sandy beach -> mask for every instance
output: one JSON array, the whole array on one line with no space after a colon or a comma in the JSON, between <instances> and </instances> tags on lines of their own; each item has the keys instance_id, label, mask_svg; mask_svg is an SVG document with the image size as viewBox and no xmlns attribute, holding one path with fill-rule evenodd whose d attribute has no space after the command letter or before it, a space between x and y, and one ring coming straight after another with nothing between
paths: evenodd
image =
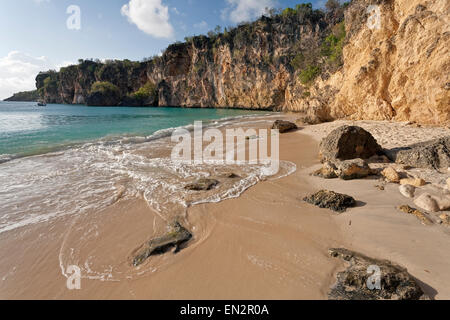
<instances>
[{"instance_id":1,"label":"sandy beach","mask_svg":"<svg viewBox=\"0 0 450 320\"><path fill-rule=\"evenodd\" d=\"M328 249L339 247L357 251L374 258L387 259L407 268L426 294L435 299L450 299L450 253L447 249L450 238L449 226L436 224L429 226L422 225L416 217L400 212L397 207L404 204L413 206L412 199L405 198L398 192L398 185L387 183L383 191L374 187L380 184L379 177L348 181L338 180L326 180L309 175L319 167L318 148L320 140L333 129L349 122L339 121L313 126L302 127L297 131L280 135L280 159L294 163L298 167L296 172L280 179L268 179L253 186L239 197L220 202L196 205L188 209L182 223L194 236L179 253L170 252L151 258L139 267L133 267L131 262L133 251L146 241L164 232L167 222L139 196L134 199L120 199L108 208L77 216L66 216L47 223L41 223L12 230L0 234L0 299L293 299L327 299L327 293L336 280L336 273L344 268L344 263L329 256ZM350 123L367 128L384 148L393 148L448 135L449 129L440 127L421 128L387 122L356 122ZM321 189L327 189L351 195L358 201L358 206L340 214L317 208L302 201L305 196ZM82 277L81 290L67 290L64 272L66 261L82 265L85 270L91 270L88 278ZM449 176L448 172L429 175L426 171L413 169L409 174L430 176L435 184L424 186L426 190L438 187ZM113 273L106 272L111 265L114 269ZM295 120L292 116L282 117Z\"/></svg>"}]
</instances>

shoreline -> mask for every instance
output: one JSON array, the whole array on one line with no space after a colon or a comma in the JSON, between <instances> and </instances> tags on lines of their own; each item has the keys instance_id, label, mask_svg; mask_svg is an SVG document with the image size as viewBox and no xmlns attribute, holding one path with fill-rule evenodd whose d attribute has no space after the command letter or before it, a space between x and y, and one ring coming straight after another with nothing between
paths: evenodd
<instances>
[{"instance_id":1,"label":"shoreline","mask_svg":"<svg viewBox=\"0 0 450 320\"><path fill-rule=\"evenodd\" d=\"M446 272L450 267L450 253L445 251L450 235L449 228L437 225L430 227L424 226L413 216L408 216L397 211L396 205L412 202L399 194L396 185L387 185L384 193L374 188L380 181L368 179L347 181L337 180L324 180L310 175L319 164L317 131L325 134L323 127L330 129L330 123L303 128L280 136L280 158L297 164L297 172L278 180L261 181L243 193L240 197L216 203L202 204L189 208L183 222L195 237L177 254L170 253L152 258L140 269L131 268L129 263L131 252L146 240L163 232L166 222L141 199L122 199L106 209L76 218L62 217L57 222L34 225L0 234L0 251L9 258L0 267L0 298L5 299L201 299L326 299L328 291L335 281L336 272L343 268L343 263L328 256L328 248L343 247L375 258L388 259L407 268L430 297L438 299L450 299L449 278ZM73 251L79 262L92 269L115 265L123 278L119 281L109 278L107 273L99 274L97 279L82 279L82 290L68 291L61 267L61 258ZM349 194L365 204L340 215L308 205L300 199L322 188ZM83 231L93 227L98 235L95 239L82 239Z\"/></svg>"}]
</instances>

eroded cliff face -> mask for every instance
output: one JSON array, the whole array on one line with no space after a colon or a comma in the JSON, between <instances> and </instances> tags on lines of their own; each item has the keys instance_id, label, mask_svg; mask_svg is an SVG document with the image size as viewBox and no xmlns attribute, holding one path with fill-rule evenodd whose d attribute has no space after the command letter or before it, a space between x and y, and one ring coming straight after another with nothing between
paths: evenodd
<instances>
[{"instance_id":1,"label":"eroded cliff face","mask_svg":"<svg viewBox=\"0 0 450 320\"><path fill-rule=\"evenodd\" d=\"M257 109L266 108L282 109L285 103L286 89L296 76L296 72L291 65L291 61L298 50L319 47L322 39L328 32L330 25L323 19L303 21L296 16L276 19L263 18L253 25L240 27L231 35L219 37L213 42L200 38L196 38L184 44L174 45L168 48L164 56L155 63L148 71L148 77L154 82L159 84L159 105L195 107L236 107Z\"/></svg>"},{"instance_id":2,"label":"eroded cliff face","mask_svg":"<svg viewBox=\"0 0 450 320\"><path fill-rule=\"evenodd\" d=\"M69 103L85 103L93 83L97 81L107 81L120 88L120 94L125 98L149 81L156 86L156 105L165 106L269 109L299 112L310 122L327 121L339 118L387 120L406 120L432 124L450 124L450 56L448 51L450 46L449 0L354 0L346 9L325 13L304 7L294 13L263 17L257 21L211 37L201 36L169 46L162 56L140 63L130 61L105 63L86 61L77 66L68 67L55 74L43 73L37 77L37 89L48 102ZM343 25L345 11L345 41L333 43L333 55L324 52L324 44L330 35L336 34L335 41L339 40L339 28Z\"/></svg>"},{"instance_id":3,"label":"eroded cliff face","mask_svg":"<svg viewBox=\"0 0 450 320\"><path fill-rule=\"evenodd\" d=\"M427 1L413 0L377 1L381 20L378 28L369 28L367 23L360 24L359 20L367 20L358 15L369 2L365 0L349 9L346 14L349 29L354 28L344 51L344 63L342 85L331 107L333 117L349 116L360 119L384 119L407 120L425 123L450 123L450 53L450 0L435 0Z\"/></svg>"}]
</instances>

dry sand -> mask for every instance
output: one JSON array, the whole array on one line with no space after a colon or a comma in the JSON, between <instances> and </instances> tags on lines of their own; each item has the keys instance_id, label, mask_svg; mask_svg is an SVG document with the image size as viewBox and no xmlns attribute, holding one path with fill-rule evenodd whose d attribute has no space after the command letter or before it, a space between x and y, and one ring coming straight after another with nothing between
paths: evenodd
<instances>
[{"instance_id":1,"label":"dry sand","mask_svg":"<svg viewBox=\"0 0 450 320\"><path fill-rule=\"evenodd\" d=\"M146 240L164 230L165 223L142 199L122 200L105 210L74 218L68 217L0 234L0 298L51 299L326 299L329 287L333 284L336 271L344 267L340 262L329 257L326 250L331 247L345 247L375 258L389 259L408 268L409 272L419 280L427 294L438 299L450 299L450 253L449 248L450 228L442 226L424 226L414 217L402 213L395 208L401 204L412 204L410 200L401 196L396 185L387 185L384 192L373 187L380 182L372 179L351 181L323 180L309 175L318 164L318 139L342 123L338 122L309 127L281 136L281 159L291 161L297 165L298 171L285 178L261 182L244 193L241 197L216 204L199 205L189 209L184 224L194 233L194 239L178 254L169 253L149 259L143 266L137 269L130 265L131 252ZM360 206L340 215L327 210L315 208L301 201L304 196L323 188L346 193L362 202ZM108 272L99 273L96 279L82 279L82 290L68 291L60 263L72 255L79 262L94 270L107 270L112 266L112 277L108 279ZM381 130L372 132L384 147L394 147L398 144L415 142L399 127L399 133L391 133L392 123L370 123ZM445 134L448 129L434 128L425 133L417 128L417 141L429 140L431 134Z\"/></svg>"}]
</instances>

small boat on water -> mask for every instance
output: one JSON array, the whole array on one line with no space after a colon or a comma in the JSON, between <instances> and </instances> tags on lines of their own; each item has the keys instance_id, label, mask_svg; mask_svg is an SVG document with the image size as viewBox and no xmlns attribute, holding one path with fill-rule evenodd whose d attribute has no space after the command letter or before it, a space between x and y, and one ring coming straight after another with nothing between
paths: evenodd
<instances>
[{"instance_id":1,"label":"small boat on water","mask_svg":"<svg viewBox=\"0 0 450 320\"><path fill-rule=\"evenodd\" d=\"M38 102L37 105L38 106L42 107L48 105L44 102Z\"/></svg>"}]
</instances>

